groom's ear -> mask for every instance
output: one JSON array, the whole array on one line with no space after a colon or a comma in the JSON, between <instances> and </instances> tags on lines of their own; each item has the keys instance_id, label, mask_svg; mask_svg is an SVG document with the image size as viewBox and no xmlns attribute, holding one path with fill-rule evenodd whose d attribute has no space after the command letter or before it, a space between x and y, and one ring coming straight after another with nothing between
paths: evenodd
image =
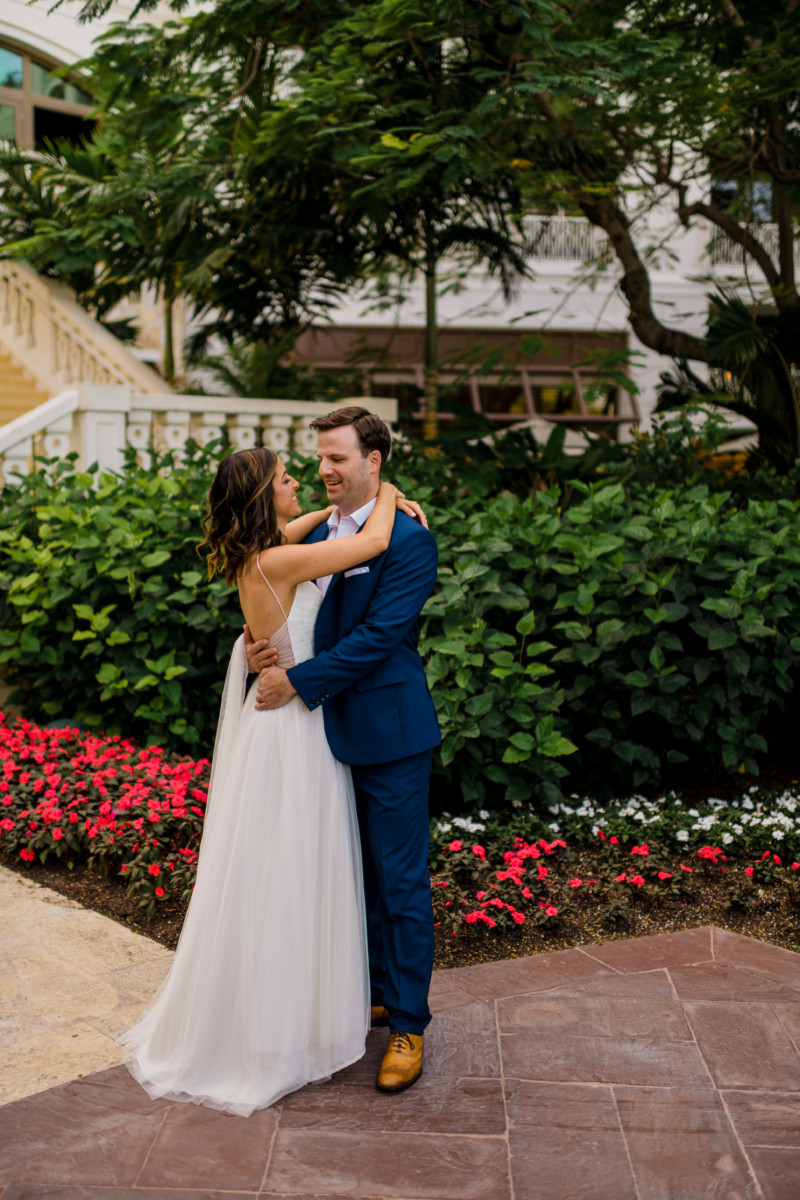
<instances>
[{"instance_id":1,"label":"groom's ear","mask_svg":"<svg viewBox=\"0 0 800 1200\"><path fill-rule=\"evenodd\" d=\"M367 460L372 468L380 475L382 463L382 457L380 451L376 450L371 450L367 456Z\"/></svg>"}]
</instances>

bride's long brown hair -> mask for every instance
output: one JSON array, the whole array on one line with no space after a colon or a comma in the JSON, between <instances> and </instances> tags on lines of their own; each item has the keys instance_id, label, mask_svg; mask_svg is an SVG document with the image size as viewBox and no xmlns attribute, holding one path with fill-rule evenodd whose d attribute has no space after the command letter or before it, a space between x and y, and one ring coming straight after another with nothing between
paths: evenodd
<instances>
[{"instance_id":1,"label":"bride's long brown hair","mask_svg":"<svg viewBox=\"0 0 800 1200\"><path fill-rule=\"evenodd\" d=\"M234 452L221 461L209 492L207 513L202 522L205 537L197 549L208 546L207 566L209 579L222 572L229 587L234 584L247 558L252 554L282 543L285 539L278 527L273 498L278 456L266 447Z\"/></svg>"}]
</instances>

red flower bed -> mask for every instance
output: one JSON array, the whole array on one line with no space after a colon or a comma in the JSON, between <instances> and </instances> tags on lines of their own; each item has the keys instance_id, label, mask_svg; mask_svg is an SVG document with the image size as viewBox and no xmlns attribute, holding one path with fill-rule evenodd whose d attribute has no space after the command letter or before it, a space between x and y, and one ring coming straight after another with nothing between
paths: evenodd
<instances>
[{"instance_id":1,"label":"red flower bed","mask_svg":"<svg viewBox=\"0 0 800 1200\"><path fill-rule=\"evenodd\" d=\"M129 895L137 897L150 916L167 896L187 902L194 883L207 794L210 761L174 757L157 746L144 749L129 740L70 729L42 728L26 720L12 719L0 712L0 850L28 863L53 857L67 861L101 862L125 881ZM729 905L745 909L755 905L765 886L780 885L800 906L800 864L770 850L730 864L720 846L703 846L694 852L691 867L655 841L630 845L596 828L593 839L530 839L503 832L482 846L457 839L434 844L432 854L432 890L435 921L442 931L454 935L535 926L550 928L590 904L604 922L624 919L635 896L639 904L670 897L691 901L693 880L726 879Z\"/></svg>"},{"instance_id":2,"label":"red flower bed","mask_svg":"<svg viewBox=\"0 0 800 1200\"><path fill-rule=\"evenodd\" d=\"M157 746L143 749L128 739L83 733L71 728L48 729L0 713L0 847L28 862L53 856L67 860L103 860L109 868L125 877L129 894L136 895L151 914L159 900L171 894L187 901L193 885L207 793L209 760L176 759Z\"/></svg>"}]
</instances>

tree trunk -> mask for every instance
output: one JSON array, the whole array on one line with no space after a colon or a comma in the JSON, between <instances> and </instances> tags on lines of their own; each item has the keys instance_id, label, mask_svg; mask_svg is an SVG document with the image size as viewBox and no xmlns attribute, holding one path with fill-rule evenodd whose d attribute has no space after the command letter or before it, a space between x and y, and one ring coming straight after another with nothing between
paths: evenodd
<instances>
[{"instance_id":1,"label":"tree trunk","mask_svg":"<svg viewBox=\"0 0 800 1200\"><path fill-rule=\"evenodd\" d=\"M162 372L167 382L172 384L175 376L174 341L174 309L175 297L171 294L166 294L164 300L164 344L162 366Z\"/></svg>"},{"instance_id":2,"label":"tree trunk","mask_svg":"<svg viewBox=\"0 0 800 1200\"><path fill-rule=\"evenodd\" d=\"M424 365L424 414L423 437L426 442L435 442L438 437L438 394L439 386L436 275L437 262L435 245L431 229L426 223L425 233L426 247L425 272L426 300L426 319Z\"/></svg>"}]
</instances>

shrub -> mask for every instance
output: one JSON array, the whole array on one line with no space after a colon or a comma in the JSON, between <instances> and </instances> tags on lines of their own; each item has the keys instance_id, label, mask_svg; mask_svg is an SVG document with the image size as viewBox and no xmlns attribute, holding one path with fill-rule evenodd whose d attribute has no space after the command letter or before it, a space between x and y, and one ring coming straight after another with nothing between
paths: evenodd
<instances>
[{"instance_id":1,"label":"shrub","mask_svg":"<svg viewBox=\"0 0 800 1200\"><path fill-rule=\"evenodd\" d=\"M710 757L729 770L757 771L757 754L767 752L769 732L793 692L800 655L800 555L797 502L752 500L736 509L728 492L712 492L702 483L682 493L649 487L627 495L621 484L577 485L584 499L561 513L558 490L525 498L500 497L469 513L463 505L433 515L441 550L439 588L427 605L422 643L445 737L441 763L449 789L459 788L470 805L490 806L499 789L508 802L521 801L532 793L552 803L568 770L571 789L591 784L606 794L660 780L669 764Z\"/></svg>"},{"instance_id":2,"label":"shrub","mask_svg":"<svg viewBox=\"0 0 800 1200\"><path fill-rule=\"evenodd\" d=\"M797 537L798 503L784 496L787 485L771 475L769 500L732 491L703 466L702 448L681 462L679 485L668 488L634 472L611 483L572 475L569 487L499 494L479 489L467 460L429 459L410 448L398 453L392 477L426 505L440 545L440 581L423 614L421 646L445 738L436 770L439 797L471 807L560 802L563 790L591 788L606 795L664 781L676 764L710 762L723 769L753 771L792 695L800 654L800 549ZM195 550L207 488L218 452L193 448L186 463L142 471L131 462L121 476L76 472L70 464L43 468L0 495L4 518L0 539L0 669L16 686L25 713L38 719L77 717L90 728L175 750L210 754L227 657L242 623L235 592L207 579ZM305 505L313 493L316 464L311 460L291 467L303 479ZM675 457L669 437L660 448Z\"/></svg>"},{"instance_id":3,"label":"shrub","mask_svg":"<svg viewBox=\"0 0 800 1200\"><path fill-rule=\"evenodd\" d=\"M26 712L40 718L78 717L86 726L169 746L205 746L218 706L225 661L241 621L233 596L220 581L206 583L204 564L194 551L212 462L208 453L199 451L187 466L170 471L138 469L131 463L123 476L75 471L71 464L49 473L42 468L2 492L3 527L0 531L0 667Z\"/></svg>"}]
</instances>

